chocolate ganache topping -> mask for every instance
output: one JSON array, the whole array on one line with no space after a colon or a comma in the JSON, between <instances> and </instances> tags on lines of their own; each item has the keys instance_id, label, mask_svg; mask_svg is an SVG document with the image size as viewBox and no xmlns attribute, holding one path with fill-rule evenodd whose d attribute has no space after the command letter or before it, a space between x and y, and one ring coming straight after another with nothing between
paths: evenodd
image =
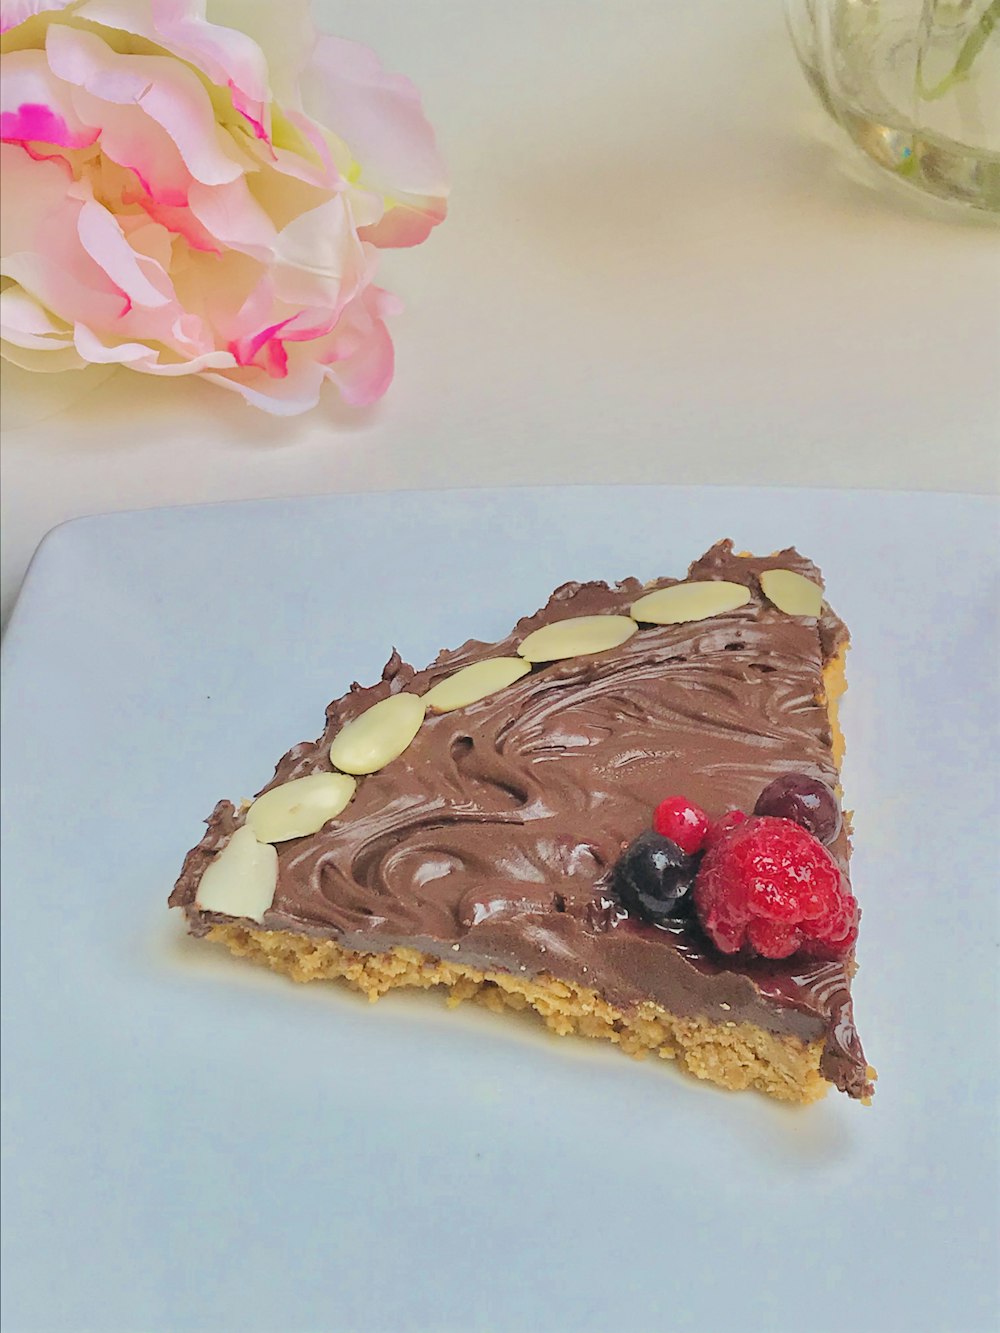
<instances>
[{"instance_id":1,"label":"chocolate ganache topping","mask_svg":"<svg viewBox=\"0 0 1000 1333\"><path fill-rule=\"evenodd\" d=\"M750 603L701 621L643 628L618 648L539 666L509 686L469 706L427 718L407 750L380 771L361 780L352 804L316 834L278 844L278 886L262 926L333 938L348 948L378 952L400 944L476 968L552 976L594 988L619 1009L650 999L681 1016L754 1023L778 1034L826 1042L820 1072L855 1098L871 1095L866 1063L853 1023L849 985L855 963L731 958L719 954L690 920L656 927L623 914L608 885L623 847L647 826L659 800L681 792L715 819L731 808L750 812L763 786L784 772L802 772L836 786L838 778L822 684L822 667L848 639L844 625L825 606L819 620L785 615L763 597L758 576L767 569L789 569L820 582L817 568L792 549L761 558L735 556L730 542L720 542L689 568L689 580L723 579L748 586ZM420 695L462 667L495 656L513 656L527 633L568 617L626 612L638 595L679 582L664 578L652 584L567 583L499 644L470 641L417 672L394 652L378 684L352 689L330 705L322 737L293 747L279 763L269 787L329 769L333 736L373 704L404 689ZM224 918L194 905L200 876L245 817L229 802L218 803L202 841L189 853L169 903L185 908L191 929L200 933ZM851 847L845 830L831 849L846 872Z\"/></svg>"}]
</instances>

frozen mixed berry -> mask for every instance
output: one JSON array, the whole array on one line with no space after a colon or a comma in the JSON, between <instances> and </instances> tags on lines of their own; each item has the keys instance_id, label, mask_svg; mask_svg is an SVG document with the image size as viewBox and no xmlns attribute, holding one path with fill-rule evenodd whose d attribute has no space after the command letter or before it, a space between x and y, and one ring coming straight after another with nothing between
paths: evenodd
<instances>
[{"instance_id":1,"label":"frozen mixed berry","mask_svg":"<svg viewBox=\"0 0 1000 1333\"><path fill-rule=\"evenodd\" d=\"M693 894L694 906L703 929L720 951L727 954L743 952L777 960L795 954L813 958L835 959L846 955L856 939L859 911L843 873L827 848L797 823L782 818L755 816L738 825L708 848L700 864Z\"/></svg>"},{"instance_id":2,"label":"frozen mixed berry","mask_svg":"<svg viewBox=\"0 0 1000 1333\"><path fill-rule=\"evenodd\" d=\"M709 818L702 809L684 797L672 796L661 802L654 812L653 827L656 832L676 843L686 855L692 856L701 850L709 829Z\"/></svg>"},{"instance_id":3,"label":"frozen mixed berry","mask_svg":"<svg viewBox=\"0 0 1000 1333\"><path fill-rule=\"evenodd\" d=\"M747 816L744 812L737 809L733 809L727 812L716 821L710 825L705 841L705 847L709 848L719 841L746 820Z\"/></svg>"},{"instance_id":4,"label":"frozen mixed berry","mask_svg":"<svg viewBox=\"0 0 1000 1333\"><path fill-rule=\"evenodd\" d=\"M764 788L757 800L754 813L758 815L790 819L804 828L822 842L829 844L835 840L842 826L842 816L839 804L833 792L824 782L801 773L790 773L777 778Z\"/></svg>"},{"instance_id":5,"label":"frozen mixed berry","mask_svg":"<svg viewBox=\"0 0 1000 1333\"><path fill-rule=\"evenodd\" d=\"M645 831L629 844L616 864L613 873L613 885L624 907L655 924L662 924L669 918L687 911L689 894L694 882L695 863L675 842L654 831Z\"/></svg>"}]
</instances>

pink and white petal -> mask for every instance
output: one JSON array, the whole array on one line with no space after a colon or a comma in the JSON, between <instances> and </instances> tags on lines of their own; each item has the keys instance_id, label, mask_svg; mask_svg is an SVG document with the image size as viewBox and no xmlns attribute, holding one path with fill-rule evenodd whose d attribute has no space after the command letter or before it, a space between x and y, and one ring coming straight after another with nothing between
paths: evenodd
<instances>
[{"instance_id":1,"label":"pink and white petal","mask_svg":"<svg viewBox=\"0 0 1000 1333\"><path fill-rule=\"evenodd\" d=\"M257 261L236 251L224 251L218 256L196 251L177 253L171 273L180 306L188 313L199 318L215 346L225 346L230 339L244 335L274 319L270 300L262 309L255 323L238 324L238 313L249 295L259 284L263 268Z\"/></svg>"},{"instance_id":2,"label":"pink and white petal","mask_svg":"<svg viewBox=\"0 0 1000 1333\"><path fill-rule=\"evenodd\" d=\"M0 144L0 166L4 187L0 192L0 233L3 245L2 272L17 282L56 316L71 322L84 312L99 325L113 324L121 314L125 296L83 249L76 225L83 202L69 193L73 186L58 163L43 161L34 163L19 147Z\"/></svg>"},{"instance_id":3,"label":"pink and white petal","mask_svg":"<svg viewBox=\"0 0 1000 1333\"><path fill-rule=\"evenodd\" d=\"M310 178L330 189L341 188L344 183L344 179L336 164L327 136L322 129L306 115L298 111L285 109L284 115L288 124L305 142L315 156L318 165L314 165L297 152L275 145L275 156L278 169L286 174L300 174L305 178L305 171L312 172Z\"/></svg>"},{"instance_id":4,"label":"pink and white petal","mask_svg":"<svg viewBox=\"0 0 1000 1333\"><path fill-rule=\"evenodd\" d=\"M72 328L64 321L58 320L28 293L17 284L0 291L0 337L21 347L42 350L51 350L72 342Z\"/></svg>"},{"instance_id":5,"label":"pink and white petal","mask_svg":"<svg viewBox=\"0 0 1000 1333\"><path fill-rule=\"evenodd\" d=\"M102 124L101 149L103 157L119 168L132 172L131 184L134 192L136 183L149 198L167 206L184 207L193 179L175 143L166 131L135 107L112 104L82 89L73 89L73 103L81 115L100 119Z\"/></svg>"},{"instance_id":6,"label":"pink and white petal","mask_svg":"<svg viewBox=\"0 0 1000 1333\"><path fill-rule=\"evenodd\" d=\"M357 185L350 185L345 191L355 224L364 239L368 232L382 221L385 216L385 201L382 195L376 192L362 188Z\"/></svg>"},{"instance_id":7,"label":"pink and white petal","mask_svg":"<svg viewBox=\"0 0 1000 1333\"><path fill-rule=\"evenodd\" d=\"M241 10L236 16L239 26L226 27L207 20L205 0L86 0L79 12L82 17L106 26L136 33L156 43L201 71L215 85L230 90L234 107L242 115L257 137L268 139L270 86L267 56L240 20L254 8L252 0L242 0ZM281 6L277 30L284 34L289 24L286 3Z\"/></svg>"},{"instance_id":8,"label":"pink and white petal","mask_svg":"<svg viewBox=\"0 0 1000 1333\"><path fill-rule=\"evenodd\" d=\"M70 88L52 75L44 52L39 50L23 50L3 54L3 76L0 80L0 138L9 141L46 143L69 149L86 148L98 138L99 127L81 120L73 104Z\"/></svg>"},{"instance_id":9,"label":"pink and white petal","mask_svg":"<svg viewBox=\"0 0 1000 1333\"><path fill-rule=\"evenodd\" d=\"M259 279L247 293L244 300L232 315L227 328L227 341L234 341L252 338L256 331L273 322L277 314L273 282L270 271L266 270L260 274Z\"/></svg>"},{"instance_id":10,"label":"pink and white petal","mask_svg":"<svg viewBox=\"0 0 1000 1333\"><path fill-rule=\"evenodd\" d=\"M94 33L54 24L47 30L46 49L51 68L57 76L106 102L139 109L169 134L191 176L209 186L232 180L241 175L242 163L231 137L223 134L218 125L210 97L198 76L176 59L165 56L120 55Z\"/></svg>"},{"instance_id":11,"label":"pink and white petal","mask_svg":"<svg viewBox=\"0 0 1000 1333\"><path fill-rule=\"evenodd\" d=\"M0 339L0 356L25 370L52 373L68 370L81 370L88 364L72 344L53 344L51 349L27 348L6 340Z\"/></svg>"},{"instance_id":12,"label":"pink and white petal","mask_svg":"<svg viewBox=\"0 0 1000 1333\"><path fill-rule=\"evenodd\" d=\"M301 310L231 341L228 346L241 366L255 365L266 369L272 377L283 378L288 372L288 345L302 345L296 356L303 355L312 360L321 360L323 341L336 325L336 316L327 310ZM251 301L240 315L246 323ZM270 284L266 278L261 285L262 291Z\"/></svg>"},{"instance_id":13,"label":"pink and white petal","mask_svg":"<svg viewBox=\"0 0 1000 1333\"><path fill-rule=\"evenodd\" d=\"M240 369L224 375L209 372L203 377L241 395L249 404L273 415L292 416L306 412L317 405L326 373L323 366L313 360L304 360L293 367L290 361L284 378L271 377L263 370L255 368Z\"/></svg>"},{"instance_id":14,"label":"pink and white petal","mask_svg":"<svg viewBox=\"0 0 1000 1333\"><path fill-rule=\"evenodd\" d=\"M272 222L276 230L280 230L295 218L319 206L331 197L331 190L304 179L299 175L289 175L280 170L280 164L276 161L254 172L248 172L245 178L250 191Z\"/></svg>"},{"instance_id":15,"label":"pink and white petal","mask_svg":"<svg viewBox=\"0 0 1000 1333\"><path fill-rule=\"evenodd\" d=\"M368 337L351 357L331 364L327 369L328 376L335 384L344 400L353 406L367 406L381 398L389 387L394 375L394 347L386 325L379 323L373 327Z\"/></svg>"},{"instance_id":16,"label":"pink and white petal","mask_svg":"<svg viewBox=\"0 0 1000 1333\"><path fill-rule=\"evenodd\" d=\"M392 294L371 286L346 309L336 328L317 348L317 353L327 365L329 378L336 384L345 401L360 406L372 403L383 395L391 382L394 371L394 348L384 321L385 316L397 313L402 304Z\"/></svg>"},{"instance_id":17,"label":"pink and white petal","mask_svg":"<svg viewBox=\"0 0 1000 1333\"><path fill-rule=\"evenodd\" d=\"M0 33L7 33L28 19L43 13L48 13L72 7L78 0L4 0L0 7Z\"/></svg>"},{"instance_id":18,"label":"pink and white petal","mask_svg":"<svg viewBox=\"0 0 1000 1333\"><path fill-rule=\"evenodd\" d=\"M162 232L182 237L193 249L216 254L222 253L220 244L200 223L188 207L161 203L143 193L123 195L123 204L138 203L152 221L158 224L158 229ZM168 266L169 258L163 266Z\"/></svg>"},{"instance_id":19,"label":"pink and white petal","mask_svg":"<svg viewBox=\"0 0 1000 1333\"><path fill-rule=\"evenodd\" d=\"M167 362L177 358L186 361L218 350L218 344L211 328L199 315L184 309L177 300L158 308L143 307L137 304L124 312L114 326L103 329L102 334L111 344L121 341L161 346L169 352Z\"/></svg>"},{"instance_id":20,"label":"pink and white petal","mask_svg":"<svg viewBox=\"0 0 1000 1333\"><path fill-rule=\"evenodd\" d=\"M284 178L294 178L320 188L325 192L343 187L343 181L335 165L330 158L329 168L325 162L315 159L313 146L308 140L296 148L281 143L268 149L270 161L265 165L272 165Z\"/></svg>"},{"instance_id":21,"label":"pink and white petal","mask_svg":"<svg viewBox=\"0 0 1000 1333\"><path fill-rule=\"evenodd\" d=\"M355 43L323 34L317 41L311 62L302 75L305 110L346 142L361 166L361 184L375 187L390 198L418 204L428 198L437 201L438 210L448 194L447 174L431 127L423 112L419 92L406 77L385 71L375 53Z\"/></svg>"},{"instance_id":22,"label":"pink and white petal","mask_svg":"<svg viewBox=\"0 0 1000 1333\"><path fill-rule=\"evenodd\" d=\"M433 228L444 220L448 209L444 201L427 196L423 199L406 202L389 203L383 217L372 225L359 227L359 233L364 240L380 248L403 248L415 246L426 240Z\"/></svg>"},{"instance_id":23,"label":"pink and white petal","mask_svg":"<svg viewBox=\"0 0 1000 1333\"><path fill-rule=\"evenodd\" d=\"M154 261L167 272L171 269L173 260L173 235L169 229L145 215L136 215L132 216L120 215L118 221L128 239L129 244L136 253Z\"/></svg>"},{"instance_id":24,"label":"pink and white petal","mask_svg":"<svg viewBox=\"0 0 1000 1333\"><path fill-rule=\"evenodd\" d=\"M267 67L263 88L253 86L245 69L234 66L231 59L227 60L228 78L248 96L266 100L269 91L274 100L286 107L298 107L298 80L311 55L316 39L310 0L248 0L208 0L207 13L210 23L220 25L223 35L239 28L266 56Z\"/></svg>"},{"instance_id":25,"label":"pink and white petal","mask_svg":"<svg viewBox=\"0 0 1000 1333\"><path fill-rule=\"evenodd\" d=\"M226 248L235 249L266 262L272 256L276 233L276 228L266 212L250 190L244 176L222 185L210 187L194 182L190 189L188 199L191 214L205 232Z\"/></svg>"},{"instance_id":26,"label":"pink and white petal","mask_svg":"<svg viewBox=\"0 0 1000 1333\"><path fill-rule=\"evenodd\" d=\"M95 331L82 322L78 322L74 329L74 343L81 356L88 362L99 364L119 364L148 373L171 377L200 373L210 369L223 369L235 365L234 357L228 351L214 350L181 360L163 360L161 351L140 342L126 342L109 343L102 340Z\"/></svg>"},{"instance_id":27,"label":"pink and white petal","mask_svg":"<svg viewBox=\"0 0 1000 1333\"><path fill-rule=\"evenodd\" d=\"M229 344L229 349L233 354L238 364L243 367L255 364L265 364L258 358L261 352L272 347L279 340L278 336L292 317L267 326L250 335L232 340ZM271 368L275 364L271 354Z\"/></svg>"},{"instance_id":28,"label":"pink and white petal","mask_svg":"<svg viewBox=\"0 0 1000 1333\"><path fill-rule=\"evenodd\" d=\"M277 234L272 272L276 298L295 306L328 308L336 315L371 278L369 254L358 239L348 201L341 195L337 195L323 204L294 219Z\"/></svg>"},{"instance_id":29,"label":"pink and white petal","mask_svg":"<svg viewBox=\"0 0 1000 1333\"><path fill-rule=\"evenodd\" d=\"M131 306L158 308L170 304L174 299L173 287L167 274L159 264L133 250L116 218L101 204L92 198L83 203L78 220L78 232L83 248L126 296Z\"/></svg>"}]
</instances>

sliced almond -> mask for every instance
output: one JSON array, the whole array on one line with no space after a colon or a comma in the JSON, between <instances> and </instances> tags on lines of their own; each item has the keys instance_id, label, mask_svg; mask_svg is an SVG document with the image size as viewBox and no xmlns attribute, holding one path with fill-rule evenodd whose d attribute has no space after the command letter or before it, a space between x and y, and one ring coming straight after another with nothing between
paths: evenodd
<instances>
[{"instance_id":1,"label":"sliced almond","mask_svg":"<svg viewBox=\"0 0 1000 1333\"><path fill-rule=\"evenodd\" d=\"M764 571L760 576L761 587L766 597L780 610L789 615L797 616L818 617L821 613L823 597L823 588L797 572L780 569Z\"/></svg>"},{"instance_id":2,"label":"sliced almond","mask_svg":"<svg viewBox=\"0 0 1000 1333\"><path fill-rule=\"evenodd\" d=\"M547 662L596 653L620 646L634 634L638 627L630 617L621 615L592 615L563 620L543 627L529 634L518 648L518 654L528 662Z\"/></svg>"},{"instance_id":3,"label":"sliced almond","mask_svg":"<svg viewBox=\"0 0 1000 1333\"><path fill-rule=\"evenodd\" d=\"M530 663L519 657L499 657L478 662L461 669L438 683L422 697L429 712L444 713L470 705L514 683L530 670Z\"/></svg>"},{"instance_id":4,"label":"sliced almond","mask_svg":"<svg viewBox=\"0 0 1000 1333\"><path fill-rule=\"evenodd\" d=\"M244 825L233 834L228 843L203 872L196 894L196 905L199 909L261 922L266 911L271 907L277 883L278 861L274 847L259 842L250 827Z\"/></svg>"},{"instance_id":5,"label":"sliced almond","mask_svg":"<svg viewBox=\"0 0 1000 1333\"><path fill-rule=\"evenodd\" d=\"M270 789L255 800L247 811L246 822L260 842L275 843L315 833L329 820L341 813L352 799L357 786L356 780L341 773L323 772L292 780Z\"/></svg>"},{"instance_id":6,"label":"sliced almond","mask_svg":"<svg viewBox=\"0 0 1000 1333\"><path fill-rule=\"evenodd\" d=\"M737 609L751 601L751 592L745 585L719 580L705 580L681 583L657 590L639 599L630 608L632 616L641 623L664 625L697 621Z\"/></svg>"},{"instance_id":7,"label":"sliced almond","mask_svg":"<svg viewBox=\"0 0 1000 1333\"><path fill-rule=\"evenodd\" d=\"M403 692L389 697L377 703L343 728L331 744L330 759L334 766L343 772L358 775L373 774L403 753L411 743L423 722L426 710L424 700L412 694Z\"/></svg>"}]
</instances>

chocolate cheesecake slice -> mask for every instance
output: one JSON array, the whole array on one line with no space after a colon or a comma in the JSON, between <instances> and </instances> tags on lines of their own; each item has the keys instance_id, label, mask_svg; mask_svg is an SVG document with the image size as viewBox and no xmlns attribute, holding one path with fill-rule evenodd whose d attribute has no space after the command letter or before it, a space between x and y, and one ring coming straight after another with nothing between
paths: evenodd
<instances>
[{"instance_id":1,"label":"chocolate cheesecake slice","mask_svg":"<svg viewBox=\"0 0 1000 1333\"><path fill-rule=\"evenodd\" d=\"M534 1009L553 1032L608 1038L633 1056L653 1052L720 1086L809 1103L833 1086L867 1102L873 1078L854 1028L851 997L857 912L849 888L849 832L839 808L837 701L844 688L845 626L824 602L820 571L791 548L763 558L737 555L725 540L692 565L683 581L566 584L500 643L468 642L417 671L393 653L378 684L352 689L330 705L320 739L293 746L254 802L217 804L201 842L189 852L169 902L184 911L190 930L300 981L340 978L375 999L394 987L442 987L451 1003L474 998L494 1009ZM674 839L652 828L664 798L678 798L661 818L685 817ZM826 793L825 827L809 828L811 791ZM766 790L781 796L775 808L759 805Z\"/></svg>"}]
</instances>

